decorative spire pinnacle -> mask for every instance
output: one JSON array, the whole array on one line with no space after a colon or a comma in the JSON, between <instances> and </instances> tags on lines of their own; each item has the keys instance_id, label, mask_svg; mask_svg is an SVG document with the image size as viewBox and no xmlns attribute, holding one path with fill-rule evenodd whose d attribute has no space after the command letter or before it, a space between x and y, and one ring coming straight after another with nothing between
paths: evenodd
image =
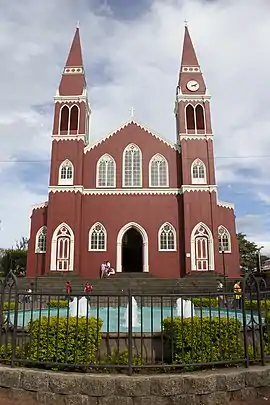
<instances>
[{"instance_id":1,"label":"decorative spire pinnacle","mask_svg":"<svg viewBox=\"0 0 270 405\"><path fill-rule=\"evenodd\" d=\"M67 60L65 66L61 81L59 88L59 95L73 96L82 95L84 90L86 86L86 82L84 73L82 53L79 28L77 23L75 34L72 42Z\"/></svg>"},{"instance_id":2,"label":"decorative spire pinnacle","mask_svg":"<svg viewBox=\"0 0 270 405\"><path fill-rule=\"evenodd\" d=\"M183 46L182 58L181 65L190 67L191 66L199 66L199 63L192 42L189 32L188 28L187 21L185 21L185 30Z\"/></svg>"}]
</instances>

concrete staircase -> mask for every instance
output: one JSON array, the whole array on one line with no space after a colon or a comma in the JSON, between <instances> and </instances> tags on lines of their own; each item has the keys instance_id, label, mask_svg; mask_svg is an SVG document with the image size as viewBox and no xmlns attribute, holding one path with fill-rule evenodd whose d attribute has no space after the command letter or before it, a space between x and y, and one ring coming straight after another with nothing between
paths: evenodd
<instances>
[{"instance_id":1,"label":"concrete staircase","mask_svg":"<svg viewBox=\"0 0 270 405\"><path fill-rule=\"evenodd\" d=\"M63 274L57 273L42 276L37 279L37 288L38 292L54 294L60 294L65 292L65 284L67 280L71 282L72 292L78 294L83 293L84 286L87 281L93 285L93 293L108 295L126 292L130 289L132 293L141 294L164 294L179 293L183 294L194 293L201 293L216 292L217 283L217 279L222 278L222 275L212 272L197 273L192 273L185 277L180 279L162 279L154 277L149 273L119 273L106 279L87 279L81 278L77 275L64 273ZM32 282L35 290L36 279L22 278L18 280L19 290L24 290L30 287Z\"/></svg>"}]
</instances>

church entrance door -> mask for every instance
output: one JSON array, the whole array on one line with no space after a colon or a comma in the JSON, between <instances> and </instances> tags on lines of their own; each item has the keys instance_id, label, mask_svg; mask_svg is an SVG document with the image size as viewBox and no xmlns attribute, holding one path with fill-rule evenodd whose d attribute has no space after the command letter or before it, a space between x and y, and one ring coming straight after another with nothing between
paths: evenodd
<instances>
[{"instance_id":1,"label":"church entrance door","mask_svg":"<svg viewBox=\"0 0 270 405\"><path fill-rule=\"evenodd\" d=\"M123 236L122 243L122 272L143 272L143 242L142 237L139 231L132 227L132 228L128 229Z\"/></svg>"}]
</instances>

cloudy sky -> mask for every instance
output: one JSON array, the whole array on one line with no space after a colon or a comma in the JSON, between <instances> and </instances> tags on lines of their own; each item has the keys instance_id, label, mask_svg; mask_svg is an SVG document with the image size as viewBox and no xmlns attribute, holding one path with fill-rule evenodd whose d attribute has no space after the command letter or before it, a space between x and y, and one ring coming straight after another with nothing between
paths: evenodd
<instances>
[{"instance_id":1,"label":"cloudy sky","mask_svg":"<svg viewBox=\"0 0 270 405\"><path fill-rule=\"evenodd\" d=\"M270 25L270 0L106 0L48 0L44 1L28 0L21 2L0 0L1 9L0 20L0 140L0 183L1 187L0 204L0 247L10 247L22 236L28 236L31 205L47 200L53 100L76 26L76 21L80 21L82 43L92 112L91 140L96 141L129 119L131 106L135 106L135 115L138 120L170 140L175 141L175 126L173 112L175 90L179 68L185 18L189 21L190 31L209 90L212 96L212 118L215 137L215 149L219 199L235 203L238 230L247 234L249 238L266 247L270 254L270 54L269 47Z\"/></svg>"}]
</instances>

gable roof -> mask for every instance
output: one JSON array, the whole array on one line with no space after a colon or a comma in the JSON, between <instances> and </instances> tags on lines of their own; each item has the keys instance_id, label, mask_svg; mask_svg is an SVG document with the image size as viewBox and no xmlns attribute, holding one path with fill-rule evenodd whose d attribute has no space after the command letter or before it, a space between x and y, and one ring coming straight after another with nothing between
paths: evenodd
<instances>
[{"instance_id":1,"label":"gable roof","mask_svg":"<svg viewBox=\"0 0 270 405\"><path fill-rule=\"evenodd\" d=\"M85 153L93 149L113 136L129 125L134 124L139 128L150 134L152 136L165 144L175 150L178 151L180 150L178 145L168 141L148 128L133 119L131 119L119 127L114 131L110 133L106 136L100 140L91 145L91 144L85 147L84 151Z\"/></svg>"}]
</instances>

